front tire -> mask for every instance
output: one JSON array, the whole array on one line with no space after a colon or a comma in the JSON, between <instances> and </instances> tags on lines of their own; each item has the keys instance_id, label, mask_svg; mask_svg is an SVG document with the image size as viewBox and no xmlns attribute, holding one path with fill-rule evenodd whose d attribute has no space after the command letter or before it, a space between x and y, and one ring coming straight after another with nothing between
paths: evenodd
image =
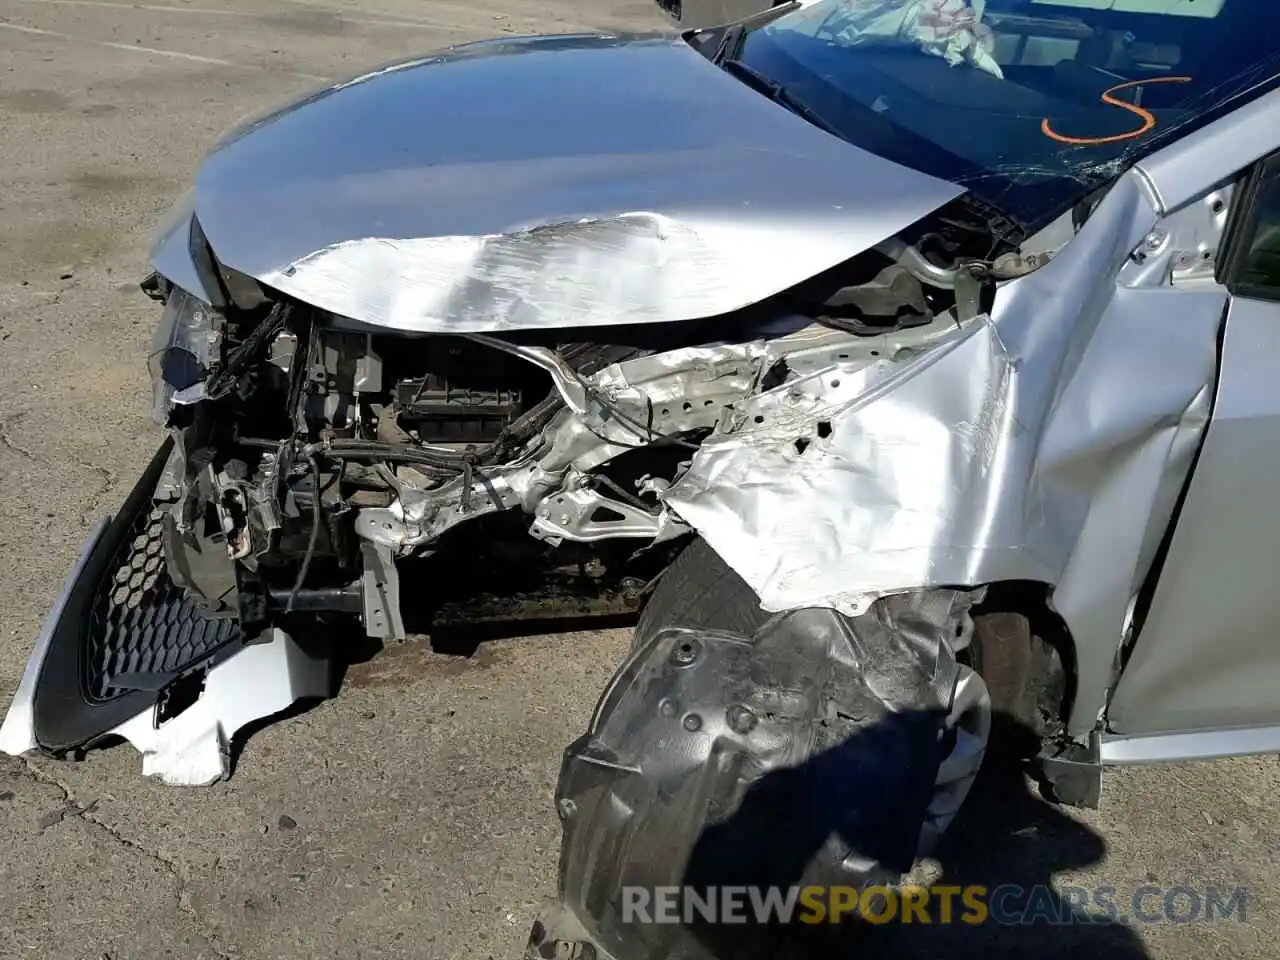
<instances>
[{"instance_id":1,"label":"front tire","mask_svg":"<svg viewBox=\"0 0 1280 960\"><path fill-rule=\"evenodd\" d=\"M766 623L770 615L761 609L755 593L737 573L732 570L704 539L698 537L682 551L663 574L641 614L633 634L632 651L642 647L664 628L675 626L691 629L725 630L751 637Z\"/></svg>"}]
</instances>

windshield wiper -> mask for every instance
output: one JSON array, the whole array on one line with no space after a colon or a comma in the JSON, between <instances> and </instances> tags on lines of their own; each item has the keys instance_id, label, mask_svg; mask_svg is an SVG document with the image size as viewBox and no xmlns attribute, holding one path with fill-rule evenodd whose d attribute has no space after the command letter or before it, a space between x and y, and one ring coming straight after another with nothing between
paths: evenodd
<instances>
[{"instance_id":1,"label":"windshield wiper","mask_svg":"<svg viewBox=\"0 0 1280 960\"><path fill-rule=\"evenodd\" d=\"M797 100L789 94L783 85L771 79L739 59L730 57L719 63L722 68L777 103L821 129L835 136L843 138L839 131L809 107Z\"/></svg>"},{"instance_id":2,"label":"windshield wiper","mask_svg":"<svg viewBox=\"0 0 1280 960\"><path fill-rule=\"evenodd\" d=\"M715 54L712 59L713 63L720 65L729 59L737 59L745 42L747 31L745 23L738 23L728 28L722 36Z\"/></svg>"}]
</instances>

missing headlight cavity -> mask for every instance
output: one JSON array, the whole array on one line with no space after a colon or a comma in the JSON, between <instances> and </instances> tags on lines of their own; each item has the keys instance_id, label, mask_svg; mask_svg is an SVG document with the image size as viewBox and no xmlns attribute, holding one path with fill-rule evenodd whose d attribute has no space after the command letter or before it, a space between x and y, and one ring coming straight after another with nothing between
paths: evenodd
<instances>
[{"instance_id":1,"label":"missing headlight cavity","mask_svg":"<svg viewBox=\"0 0 1280 960\"><path fill-rule=\"evenodd\" d=\"M158 702L156 717L157 726L161 726L180 715L197 702L203 693L205 687L206 671L199 670L181 677L163 691Z\"/></svg>"}]
</instances>

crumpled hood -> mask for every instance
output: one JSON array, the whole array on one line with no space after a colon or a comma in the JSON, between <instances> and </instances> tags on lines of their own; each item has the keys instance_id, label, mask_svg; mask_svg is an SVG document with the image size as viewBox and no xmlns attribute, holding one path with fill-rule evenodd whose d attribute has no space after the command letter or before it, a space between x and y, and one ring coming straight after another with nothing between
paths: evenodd
<instances>
[{"instance_id":1,"label":"crumpled hood","mask_svg":"<svg viewBox=\"0 0 1280 960\"><path fill-rule=\"evenodd\" d=\"M470 44L380 69L314 94L229 133L213 150L196 177L195 214L220 262L300 300L364 323L409 331L440 332L671 321L723 314L773 295L882 241L962 193L961 188L880 159L813 126L721 71L677 37L570 36Z\"/></svg>"}]
</instances>

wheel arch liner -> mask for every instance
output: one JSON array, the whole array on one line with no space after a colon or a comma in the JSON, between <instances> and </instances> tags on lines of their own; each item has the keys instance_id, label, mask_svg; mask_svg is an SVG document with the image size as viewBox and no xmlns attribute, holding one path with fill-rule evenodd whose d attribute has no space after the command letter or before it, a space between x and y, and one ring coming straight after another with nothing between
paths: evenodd
<instances>
[{"instance_id":1,"label":"wheel arch liner","mask_svg":"<svg viewBox=\"0 0 1280 960\"><path fill-rule=\"evenodd\" d=\"M689 930L628 920L627 889L681 889L701 895L729 887L782 888L808 883L860 886L891 881L909 868L922 842L934 839L933 819L950 819L964 795L951 796L954 808L936 812L932 800L945 752L941 736L962 672L954 651L971 631L970 607L981 595L946 589L884 598L854 619L828 608L793 611L772 616L751 636L673 623L645 634L603 692L586 733L565 750L556 806L565 829L560 862L561 922L548 919L538 934L563 952L537 956L577 956L567 944L591 944L600 956L757 957L760 944L708 942L734 934L752 941L764 932L758 927L714 924Z\"/></svg>"}]
</instances>

